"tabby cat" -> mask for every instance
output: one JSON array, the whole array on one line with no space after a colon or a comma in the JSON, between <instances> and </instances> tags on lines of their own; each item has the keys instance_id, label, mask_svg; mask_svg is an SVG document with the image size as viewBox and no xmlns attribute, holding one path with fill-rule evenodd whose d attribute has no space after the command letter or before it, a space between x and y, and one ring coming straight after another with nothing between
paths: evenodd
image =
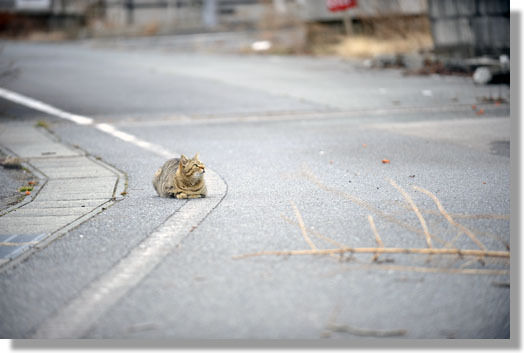
<instances>
[{"instance_id":1,"label":"tabby cat","mask_svg":"<svg viewBox=\"0 0 524 353\"><path fill-rule=\"evenodd\" d=\"M153 186L160 197L175 197L179 199L195 198L206 197L207 191L203 175L205 172L205 167L203 163L199 161L198 152L193 158L189 159L183 155L179 158L174 158L166 161L162 167L157 170L153 178Z\"/></svg>"}]
</instances>

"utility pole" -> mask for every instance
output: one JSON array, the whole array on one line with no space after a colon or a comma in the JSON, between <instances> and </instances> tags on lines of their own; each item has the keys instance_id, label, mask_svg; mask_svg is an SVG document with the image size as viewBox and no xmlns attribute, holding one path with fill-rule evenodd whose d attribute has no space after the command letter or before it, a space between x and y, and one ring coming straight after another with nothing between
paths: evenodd
<instances>
[{"instance_id":1,"label":"utility pole","mask_svg":"<svg viewBox=\"0 0 524 353\"><path fill-rule=\"evenodd\" d=\"M125 1L124 5L127 11L126 12L126 19L127 25L132 25L134 22L134 13L133 15L134 9L134 0L125 0Z\"/></svg>"},{"instance_id":2,"label":"utility pole","mask_svg":"<svg viewBox=\"0 0 524 353\"><path fill-rule=\"evenodd\" d=\"M203 13L203 17L202 15L204 26L209 29L214 29L217 25L218 24L217 17L217 1L215 0L204 0L203 9L202 8Z\"/></svg>"}]
</instances>

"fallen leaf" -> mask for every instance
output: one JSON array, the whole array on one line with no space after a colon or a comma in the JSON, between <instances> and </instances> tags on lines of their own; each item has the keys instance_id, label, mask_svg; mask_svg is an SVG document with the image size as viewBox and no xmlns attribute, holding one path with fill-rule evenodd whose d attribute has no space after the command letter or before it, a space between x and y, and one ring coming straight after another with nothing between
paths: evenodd
<instances>
[{"instance_id":1,"label":"fallen leaf","mask_svg":"<svg viewBox=\"0 0 524 353\"><path fill-rule=\"evenodd\" d=\"M485 113L484 109L480 109L475 113L478 115L483 115Z\"/></svg>"},{"instance_id":2,"label":"fallen leaf","mask_svg":"<svg viewBox=\"0 0 524 353\"><path fill-rule=\"evenodd\" d=\"M412 178L415 178L415 175L411 175L408 177Z\"/></svg>"},{"instance_id":3,"label":"fallen leaf","mask_svg":"<svg viewBox=\"0 0 524 353\"><path fill-rule=\"evenodd\" d=\"M25 194L25 195L29 195L32 193L30 191L26 191Z\"/></svg>"},{"instance_id":4,"label":"fallen leaf","mask_svg":"<svg viewBox=\"0 0 524 353\"><path fill-rule=\"evenodd\" d=\"M362 147L365 148L367 147L367 144L362 144Z\"/></svg>"},{"instance_id":5,"label":"fallen leaf","mask_svg":"<svg viewBox=\"0 0 524 353\"><path fill-rule=\"evenodd\" d=\"M391 161L387 159L383 159L382 162L384 164L389 164L390 162Z\"/></svg>"},{"instance_id":6,"label":"fallen leaf","mask_svg":"<svg viewBox=\"0 0 524 353\"><path fill-rule=\"evenodd\" d=\"M30 185L34 185L37 183L34 181L29 181L28 184Z\"/></svg>"},{"instance_id":7,"label":"fallen leaf","mask_svg":"<svg viewBox=\"0 0 524 353\"><path fill-rule=\"evenodd\" d=\"M473 110L476 110L477 109L476 105L473 105L471 106Z\"/></svg>"}]
</instances>

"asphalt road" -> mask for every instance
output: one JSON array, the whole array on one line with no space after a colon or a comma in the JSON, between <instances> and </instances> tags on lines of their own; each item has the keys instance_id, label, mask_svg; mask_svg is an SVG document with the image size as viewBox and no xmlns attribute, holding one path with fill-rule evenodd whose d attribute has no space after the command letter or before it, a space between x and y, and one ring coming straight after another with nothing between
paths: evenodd
<instances>
[{"instance_id":1,"label":"asphalt road","mask_svg":"<svg viewBox=\"0 0 524 353\"><path fill-rule=\"evenodd\" d=\"M234 256L258 252L343 247L363 248L380 246L373 228L386 248L428 248L427 232L434 248L509 250L510 180L509 138L511 129L508 104L479 104L482 98L498 94L498 88L475 87L467 77L405 77L399 70L370 70L338 58L283 57L170 52L151 46L120 49L85 42L57 44L6 43L2 56L20 68L20 75L2 86L75 114L88 116L167 149L190 155L199 152L202 160L225 180L229 189L223 201L159 265L92 324L82 338L348 338L366 336L389 336L401 338L507 338L510 334L510 304L509 263L508 259L406 254L382 254L373 262L373 253L334 255L269 255L241 258ZM128 174L128 193L124 199L15 266L0 273L0 336L7 338L30 337L43 322L78 296L91 282L105 274L180 207L180 201L156 197L150 180L164 158L90 127L78 125L0 99L1 122L48 120L51 130L65 143L77 146ZM501 87L502 96L509 100L509 89Z\"/></svg>"}]
</instances>

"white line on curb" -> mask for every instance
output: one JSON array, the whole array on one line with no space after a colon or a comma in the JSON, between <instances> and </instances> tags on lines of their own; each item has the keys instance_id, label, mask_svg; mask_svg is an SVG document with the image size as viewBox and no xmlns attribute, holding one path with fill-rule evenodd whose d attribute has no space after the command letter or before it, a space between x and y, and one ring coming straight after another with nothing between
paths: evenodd
<instances>
[{"instance_id":1,"label":"white line on curb","mask_svg":"<svg viewBox=\"0 0 524 353\"><path fill-rule=\"evenodd\" d=\"M221 202L227 191L227 186L220 176L209 169L206 173L206 182L209 193L208 197L187 202L156 230L147 237L125 257L121 259L115 266L96 280L90 283L78 296L41 324L36 331L32 338L76 338L83 337L102 315L148 274L168 255L172 252L188 233L195 229L212 210ZM94 119L69 113L42 102L5 89L0 88L0 96L17 103L82 125L93 125L96 129L122 140L167 158L171 158L177 155L158 145L140 139L135 136L119 130L112 125L103 123L94 124Z\"/></svg>"}]
</instances>

